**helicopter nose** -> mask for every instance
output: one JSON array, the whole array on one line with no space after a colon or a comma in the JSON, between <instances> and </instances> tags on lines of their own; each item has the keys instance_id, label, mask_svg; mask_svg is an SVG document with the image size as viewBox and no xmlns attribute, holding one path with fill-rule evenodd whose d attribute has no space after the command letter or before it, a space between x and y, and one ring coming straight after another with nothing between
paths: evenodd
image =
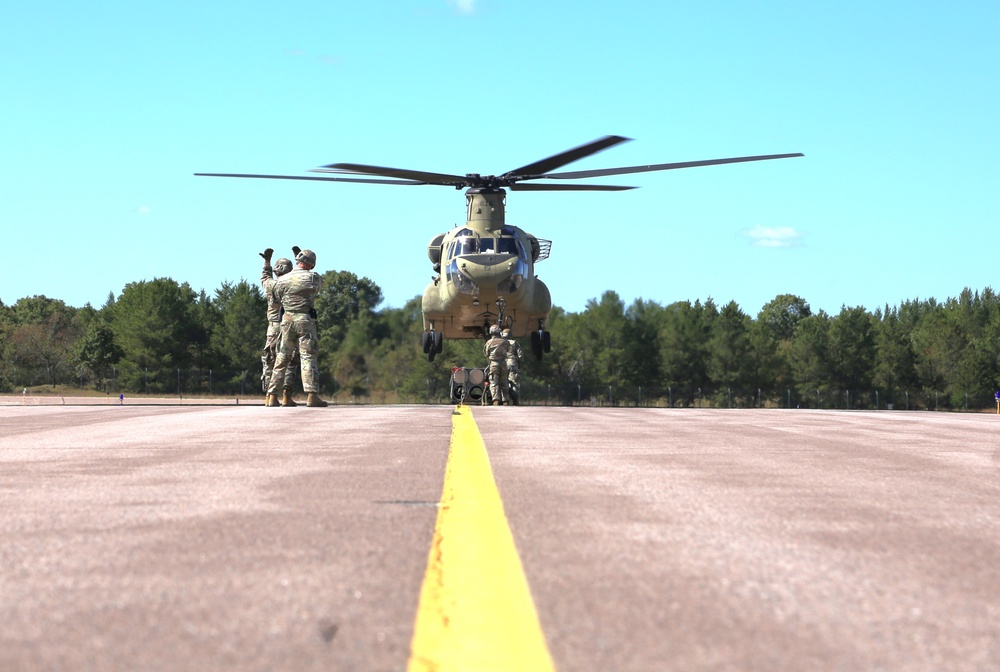
<instances>
[{"instance_id":1,"label":"helicopter nose","mask_svg":"<svg viewBox=\"0 0 1000 672\"><path fill-rule=\"evenodd\" d=\"M462 261L459 266L463 273L478 284L492 284L506 279L515 269L516 263L509 259L481 258L475 261L469 260Z\"/></svg>"}]
</instances>

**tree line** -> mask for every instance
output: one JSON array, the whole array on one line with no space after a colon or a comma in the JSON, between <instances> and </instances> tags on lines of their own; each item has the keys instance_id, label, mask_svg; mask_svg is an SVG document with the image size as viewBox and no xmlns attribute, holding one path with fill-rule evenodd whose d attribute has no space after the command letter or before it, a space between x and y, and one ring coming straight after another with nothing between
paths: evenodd
<instances>
[{"instance_id":1,"label":"tree line","mask_svg":"<svg viewBox=\"0 0 1000 672\"><path fill-rule=\"evenodd\" d=\"M990 287L977 292L966 288L956 298L913 300L875 310L843 306L837 315L813 311L803 298L788 294L777 296L752 317L734 303L677 301L668 305L640 299L627 306L614 291L607 291L576 314L553 307L547 327L552 335L552 352L522 364L523 403L731 407L875 408L959 410L992 408L1000 380L1000 298ZM119 294L110 293L103 307L72 307L46 296L24 297L9 307L0 302L0 392L26 387L157 395L259 395L262 351L266 328L266 303L259 286L245 281L225 282L210 295L167 277L127 284ZM449 401L451 366L484 366L481 341L449 341L435 362L427 362L420 345L422 326L419 296L400 308L378 308L384 298L378 284L347 271L327 271L323 291L317 298L320 367L324 395L339 402L430 403Z\"/></svg>"}]
</instances>

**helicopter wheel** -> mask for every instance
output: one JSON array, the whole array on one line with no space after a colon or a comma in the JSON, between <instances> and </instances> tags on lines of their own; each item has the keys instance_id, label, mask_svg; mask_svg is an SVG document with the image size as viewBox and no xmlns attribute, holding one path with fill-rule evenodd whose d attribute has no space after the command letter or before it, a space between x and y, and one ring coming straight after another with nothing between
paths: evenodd
<instances>
[{"instance_id":1,"label":"helicopter wheel","mask_svg":"<svg viewBox=\"0 0 1000 672\"><path fill-rule=\"evenodd\" d=\"M537 360L541 361L542 359L544 350L541 332L536 331L531 333L531 349Z\"/></svg>"},{"instance_id":2,"label":"helicopter wheel","mask_svg":"<svg viewBox=\"0 0 1000 672\"><path fill-rule=\"evenodd\" d=\"M432 342L433 350L437 353L441 353L443 350L443 336L442 332L431 332L432 336Z\"/></svg>"},{"instance_id":3,"label":"helicopter wheel","mask_svg":"<svg viewBox=\"0 0 1000 672\"><path fill-rule=\"evenodd\" d=\"M427 331L423 331L421 339L421 343L422 349L425 354L429 354L431 351L432 343L431 336L431 332Z\"/></svg>"},{"instance_id":4,"label":"helicopter wheel","mask_svg":"<svg viewBox=\"0 0 1000 672\"><path fill-rule=\"evenodd\" d=\"M544 330L541 337L542 347L545 353L549 353L551 350L551 339L550 332Z\"/></svg>"}]
</instances>

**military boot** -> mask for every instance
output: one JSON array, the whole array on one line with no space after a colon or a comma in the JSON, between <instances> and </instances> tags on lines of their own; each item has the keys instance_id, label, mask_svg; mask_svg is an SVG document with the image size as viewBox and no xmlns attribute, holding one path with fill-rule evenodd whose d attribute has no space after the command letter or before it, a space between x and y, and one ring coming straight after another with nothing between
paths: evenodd
<instances>
[{"instance_id":1,"label":"military boot","mask_svg":"<svg viewBox=\"0 0 1000 672\"><path fill-rule=\"evenodd\" d=\"M281 405L278 400L277 396L273 394L267 394L265 400L265 407L278 407Z\"/></svg>"},{"instance_id":2,"label":"military boot","mask_svg":"<svg viewBox=\"0 0 1000 672\"><path fill-rule=\"evenodd\" d=\"M327 407L328 403L320 398L318 394L314 392L309 392L307 398L306 407Z\"/></svg>"},{"instance_id":3,"label":"military boot","mask_svg":"<svg viewBox=\"0 0 1000 672\"><path fill-rule=\"evenodd\" d=\"M298 405L292 398L292 394L291 389L286 387L287 388L283 388L283 393L281 401L281 406L286 407L294 407Z\"/></svg>"}]
</instances>

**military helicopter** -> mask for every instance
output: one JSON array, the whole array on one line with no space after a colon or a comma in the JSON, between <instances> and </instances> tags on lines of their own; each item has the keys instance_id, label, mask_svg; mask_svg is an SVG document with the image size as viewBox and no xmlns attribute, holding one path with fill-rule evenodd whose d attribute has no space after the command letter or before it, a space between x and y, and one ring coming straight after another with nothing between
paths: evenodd
<instances>
[{"instance_id":1,"label":"military helicopter","mask_svg":"<svg viewBox=\"0 0 1000 672\"><path fill-rule=\"evenodd\" d=\"M531 180L559 180L587 178L723 164L800 157L801 153L764 155L567 172L549 172L630 139L611 135L498 175L470 173L464 176L350 163L336 163L310 170L327 176L304 176L216 173L195 173L199 176L330 181L400 185L443 185L466 190L467 222L433 238L426 249L435 274L422 295L423 330L421 345L430 362L443 350L443 339L483 339L493 324L510 329L512 338L530 337L532 353L540 360L551 348L551 339L545 325L551 306L551 295L545 284L534 275L534 264L549 257L552 241L539 238L505 222L506 189L513 191L623 191L636 187L612 185L541 183L524 184Z\"/></svg>"}]
</instances>

